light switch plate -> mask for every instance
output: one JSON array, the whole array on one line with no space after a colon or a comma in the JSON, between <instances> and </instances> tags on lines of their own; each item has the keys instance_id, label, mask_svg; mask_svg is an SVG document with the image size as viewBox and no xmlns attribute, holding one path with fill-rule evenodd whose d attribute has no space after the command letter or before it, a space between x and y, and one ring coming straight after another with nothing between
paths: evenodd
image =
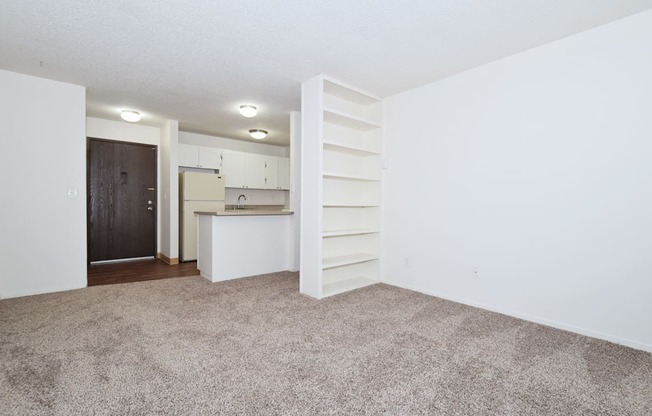
<instances>
[{"instance_id":1,"label":"light switch plate","mask_svg":"<svg viewBox=\"0 0 652 416\"><path fill-rule=\"evenodd\" d=\"M67 190L67 197L70 199L75 199L77 196L77 188L69 187Z\"/></svg>"}]
</instances>

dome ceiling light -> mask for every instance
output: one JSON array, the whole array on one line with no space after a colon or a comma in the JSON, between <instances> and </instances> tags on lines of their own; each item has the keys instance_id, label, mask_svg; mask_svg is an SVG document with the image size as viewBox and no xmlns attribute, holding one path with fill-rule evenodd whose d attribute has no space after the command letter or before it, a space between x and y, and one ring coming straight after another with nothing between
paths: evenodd
<instances>
[{"instance_id":1,"label":"dome ceiling light","mask_svg":"<svg viewBox=\"0 0 652 416\"><path fill-rule=\"evenodd\" d=\"M251 105L241 105L240 108L240 114L245 117L247 118L251 118L256 116L257 114L257 109L255 106Z\"/></svg>"},{"instance_id":2,"label":"dome ceiling light","mask_svg":"<svg viewBox=\"0 0 652 416\"><path fill-rule=\"evenodd\" d=\"M132 122L133 123L138 122L141 120L141 116L139 112L130 110L123 110L121 113L121 118L126 121L128 122Z\"/></svg>"},{"instance_id":3,"label":"dome ceiling light","mask_svg":"<svg viewBox=\"0 0 652 416\"><path fill-rule=\"evenodd\" d=\"M266 130L256 129L250 129L249 132L252 138L259 140L263 139L267 136L268 132Z\"/></svg>"}]
</instances>

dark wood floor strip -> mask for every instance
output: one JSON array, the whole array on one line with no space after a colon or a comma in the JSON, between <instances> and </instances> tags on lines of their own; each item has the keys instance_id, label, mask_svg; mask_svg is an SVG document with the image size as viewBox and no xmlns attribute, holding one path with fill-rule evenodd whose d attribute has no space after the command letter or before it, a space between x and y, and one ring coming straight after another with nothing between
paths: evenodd
<instances>
[{"instance_id":1,"label":"dark wood floor strip","mask_svg":"<svg viewBox=\"0 0 652 416\"><path fill-rule=\"evenodd\" d=\"M88 266L88 286L124 283L180 277L199 275L196 262L181 263L177 265L169 265L158 259L154 260L135 261L94 265Z\"/></svg>"}]
</instances>

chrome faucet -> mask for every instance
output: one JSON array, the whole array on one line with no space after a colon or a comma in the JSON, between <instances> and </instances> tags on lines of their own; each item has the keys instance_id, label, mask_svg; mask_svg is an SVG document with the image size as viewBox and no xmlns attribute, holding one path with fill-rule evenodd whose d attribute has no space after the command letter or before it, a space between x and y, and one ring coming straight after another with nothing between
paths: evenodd
<instances>
[{"instance_id":1,"label":"chrome faucet","mask_svg":"<svg viewBox=\"0 0 652 416\"><path fill-rule=\"evenodd\" d=\"M241 198L244 198L245 202L247 200L246 196L244 194L240 194L237 200L236 210L237 209L241 209Z\"/></svg>"}]
</instances>

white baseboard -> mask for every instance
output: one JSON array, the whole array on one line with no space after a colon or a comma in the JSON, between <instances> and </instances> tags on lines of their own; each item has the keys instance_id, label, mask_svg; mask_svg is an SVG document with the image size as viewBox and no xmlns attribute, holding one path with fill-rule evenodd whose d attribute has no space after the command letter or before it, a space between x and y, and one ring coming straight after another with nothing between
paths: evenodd
<instances>
[{"instance_id":1,"label":"white baseboard","mask_svg":"<svg viewBox=\"0 0 652 416\"><path fill-rule=\"evenodd\" d=\"M544 318L501 308L493 305L485 304L456 297L430 290L415 287L391 281L382 280L380 282L393 286L413 291L463 304L498 313L567 331L607 341L652 353L652 344L649 344L604 333Z\"/></svg>"},{"instance_id":2,"label":"white baseboard","mask_svg":"<svg viewBox=\"0 0 652 416\"><path fill-rule=\"evenodd\" d=\"M79 285L75 285L62 287L50 288L45 288L21 292L7 294L0 296L0 300L4 299L8 299L29 296L61 292L80 289L88 287L86 280L83 284Z\"/></svg>"}]
</instances>

